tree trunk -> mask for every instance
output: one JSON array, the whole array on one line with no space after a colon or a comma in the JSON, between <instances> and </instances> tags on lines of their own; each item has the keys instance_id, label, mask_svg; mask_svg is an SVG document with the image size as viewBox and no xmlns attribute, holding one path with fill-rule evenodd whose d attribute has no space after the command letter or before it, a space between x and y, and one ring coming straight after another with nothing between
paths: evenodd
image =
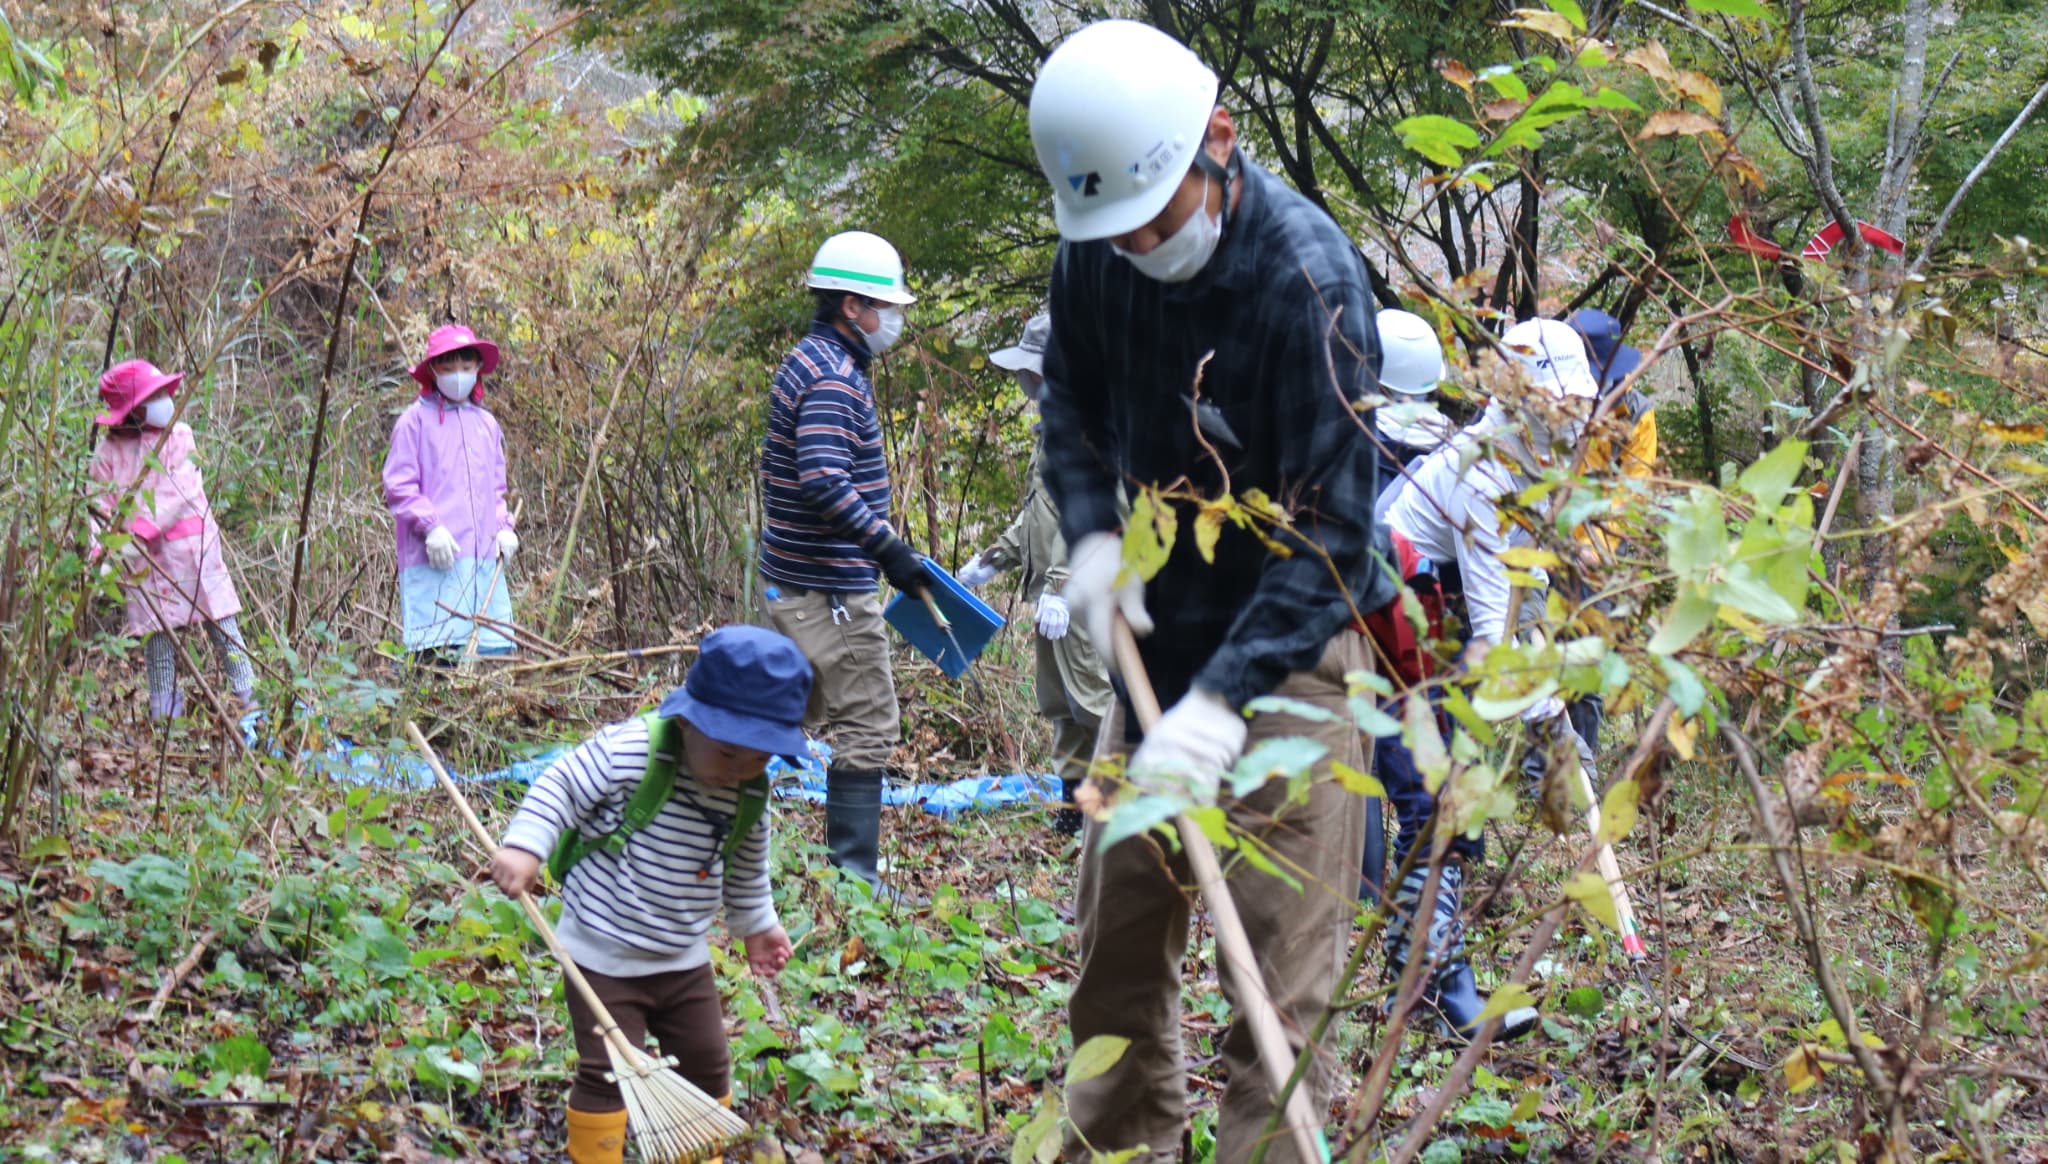
<instances>
[{"instance_id":1,"label":"tree trunk","mask_svg":"<svg viewBox=\"0 0 2048 1164\"><path fill-rule=\"evenodd\" d=\"M1701 477L1707 480L1716 480L1719 457L1715 429L1715 420L1709 385L1705 381L1703 363L1695 342L1688 336L1682 340L1681 349L1693 389L1701 453Z\"/></svg>"},{"instance_id":2,"label":"tree trunk","mask_svg":"<svg viewBox=\"0 0 2048 1164\"><path fill-rule=\"evenodd\" d=\"M1887 140L1886 158L1872 213L1879 227L1903 238L1910 207L1920 140L1926 117L1924 98L1931 0L1907 0L1902 15L1902 61ZM1853 329L1853 346L1860 359L1876 361L1872 377L1875 398L1887 405L1896 399L1897 369L1881 359L1883 321L1892 315L1889 301L1900 292L1901 259L1874 247L1863 247L1861 268L1850 275L1851 302L1860 303ZM1878 419L1866 416L1863 452L1858 461L1855 513L1863 530L1877 530L1895 515L1894 457L1890 455L1889 438ZM1862 555L1866 587L1875 586L1888 575L1895 559L1891 536L1880 533L1866 537Z\"/></svg>"}]
</instances>

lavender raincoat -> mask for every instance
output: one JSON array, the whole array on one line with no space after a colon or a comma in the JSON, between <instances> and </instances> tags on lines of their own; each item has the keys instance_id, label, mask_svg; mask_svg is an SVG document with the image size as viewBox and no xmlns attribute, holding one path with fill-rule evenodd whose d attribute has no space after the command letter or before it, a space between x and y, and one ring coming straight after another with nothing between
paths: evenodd
<instances>
[{"instance_id":1,"label":"lavender raincoat","mask_svg":"<svg viewBox=\"0 0 2048 1164\"><path fill-rule=\"evenodd\" d=\"M505 501L507 480L501 428L491 413L475 403L449 403L436 393L424 393L398 417L382 475L386 503L394 518L405 649L413 651L468 643L474 623L468 615L475 611L508 624L512 617L509 580L499 577L497 533L513 525ZM445 526L458 544L456 562L448 571L437 570L429 563L424 540L436 526ZM476 639L481 654L510 652L513 642L486 623Z\"/></svg>"},{"instance_id":2,"label":"lavender raincoat","mask_svg":"<svg viewBox=\"0 0 2048 1164\"><path fill-rule=\"evenodd\" d=\"M161 430L114 431L99 443L87 472L100 485L99 509L117 518L156 565L124 579L127 600L124 633L137 636L236 615L242 608L222 555L222 534L212 514L198 466L191 458L196 442L188 424L177 423L157 450Z\"/></svg>"}]
</instances>

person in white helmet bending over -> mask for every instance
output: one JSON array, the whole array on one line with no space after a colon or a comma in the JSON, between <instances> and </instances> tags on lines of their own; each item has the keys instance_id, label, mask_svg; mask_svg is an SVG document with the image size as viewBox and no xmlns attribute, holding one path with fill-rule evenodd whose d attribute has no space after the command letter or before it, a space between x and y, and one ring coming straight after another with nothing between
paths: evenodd
<instances>
[{"instance_id":1,"label":"person in white helmet bending over","mask_svg":"<svg viewBox=\"0 0 2048 1164\"><path fill-rule=\"evenodd\" d=\"M1349 944L1365 805L1329 775L1332 762L1364 767L1366 740L1348 718L1346 675L1371 668L1368 646L1353 619L1389 599L1394 583L1372 546L1376 453L1351 410L1377 387L1380 359L1367 271L1355 246L1326 214L1240 153L1232 115L1216 105L1218 77L1179 42L1141 23L1107 20L1078 30L1049 56L1035 83L1028 116L1036 154L1052 188L1061 243L1051 280L1052 341L1045 354L1044 473L1073 553L1066 598L1103 658L1113 664L1112 625L1126 619L1166 714L1131 755L1125 776L1143 792L1221 807L1233 828L1253 836L1298 885L1235 861L1227 876L1272 999L1297 1049L1326 1010ZM1146 1146L1156 1159L1171 1159L1182 1139L1187 1091L1179 1003L1192 882L1182 850L1152 833L1103 848L1099 821L1085 832L1077 904L1082 964L1069 1006L1075 1045L1104 1034L1131 1040L1111 1069L1068 1090L1072 1157ZM1179 537L1149 585L1123 569L1118 484L1137 502L1146 488L1213 497L1262 491L1291 517L1285 529L1269 528L1284 554L1228 522L1204 554L1192 502L1177 501ZM1252 1156L1274 1107L1242 1008L1218 1046L1228 1080L1219 1102L1216 1161L1239 1164ZM1309 737L1326 750L1295 795L1282 779L1237 798L1218 786L1249 744L1276 737ZM1331 723L1246 708L1268 694L1323 708ZM1325 1111L1332 1063L1322 1056L1304 1082L1312 1110ZM1284 1132L1268 1146L1267 1161L1294 1164L1297 1150ZM1136 743L1136 724L1125 703L1117 743Z\"/></svg>"},{"instance_id":2,"label":"person in white helmet bending over","mask_svg":"<svg viewBox=\"0 0 2048 1164\"><path fill-rule=\"evenodd\" d=\"M1509 522L1505 530L1498 511L1499 499L1532 483L1551 465L1568 466L1599 391L1579 335L1563 321L1540 319L1517 323L1501 336L1500 345L1524 367L1529 389L1522 400L1490 399L1480 418L1407 470L1407 483L1383 509L1383 520L1435 562L1456 567L1460 579L1468 632L1477 653L1507 637L1511 586L1508 568L1498 555L1512 545L1529 545L1528 531Z\"/></svg>"},{"instance_id":3,"label":"person in white helmet bending over","mask_svg":"<svg viewBox=\"0 0 2048 1164\"><path fill-rule=\"evenodd\" d=\"M1463 614L1470 639L1467 658L1474 662L1513 633L1510 571L1499 555L1513 546L1530 544L1528 530L1500 516L1500 498L1529 486L1550 466L1569 466L1599 391L1582 341L1567 323L1542 318L1516 324L1500 337L1500 346L1519 363L1525 383L1517 397L1494 396L1479 419L1408 469L1408 481L1384 510L1384 522L1437 564L1446 581L1446 606ZM1475 837L1455 837L1441 874L1424 950L1425 998L1455 1036L1470 1037L1485 1004L1465 954L1460 910L1470 863L1483 853ZM1429 870L1420 860L1392 894L1392 917L1384 932L1388 974L1398 977L1410 957L1411 921L1425 891ZM1564 703L1550 696L1522 716L1543 739L1579 741L1564 718ZM1502 1038L1516 1037L1533 1027L1537 1015L1529 1008L1515 1008L1503 1017ZM1404 807L1402 852L1426 839L1413 832ZM1590 766L1590 750L1577 746L1576 759ZM1419 802L1417 815L1425 817L1436 806ZM1523 603L1524 611L1542 610L1537 601Z\"/></svg>"},{"instance_id":4,"label":"person in white helmet bending over","mask_svg":"<svg viewBox=\"0 0 2048 1164\"><path fill-rule=\"evenodd\" d=\"M1375 320L1383 358L1379 381L1386 403L1373 411L1373 433L1380 457L1377 507L1382 513L1405 480L1404 470L1445 443L1456 429L1432 401L1446 370L1441 342L1435 328L1417 314L1398 309L1383 309Z\"/></svg>"}]
</instances>

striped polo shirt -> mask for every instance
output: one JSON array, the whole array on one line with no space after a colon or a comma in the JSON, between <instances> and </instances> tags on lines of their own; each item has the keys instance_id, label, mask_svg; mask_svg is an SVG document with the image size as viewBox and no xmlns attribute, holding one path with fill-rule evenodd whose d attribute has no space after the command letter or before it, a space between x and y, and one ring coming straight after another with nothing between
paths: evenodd
<instances>
[{"instance_id":1,"label":"striped polo shirt","mask_svg":"<svg viewBox=\"0 0 2048 1164\"><path fill-rule=\"evenodd\" d=\"M694 969L709 962L708 931L722 905L729 934L747 937L778 925L768 873L768 820L765 813L725 865L718 854L739 804L737 790L712 788L690 776L678 757L674 794L650 823L630 836L622 852L592 851L573 867L562 890L563 910L556 933L578 966L620 978ZM547 859L563 829L578 828L588 837L603 836L617 827L645 771L650 739L646 724L638 717L608 727L550 766L533 785L507 829L503 843Z\"/></svg>"},{"instance_id":2,"label":"striped polo shirt","mask_svg":"<svg viewBox=\"0 0 2048 1164\"><path fill-rule=\"evenodd\" d=\"M870 358L862 343L842 337L830 324L815 321L809 334L790 351L773 377L768 427L759 471L764 514L760 571L769 581L816 590L865 593L877 589L876 552L894 533L889 523L891 493L873 392L865 372Z\"/></svg>"}]
</instances>

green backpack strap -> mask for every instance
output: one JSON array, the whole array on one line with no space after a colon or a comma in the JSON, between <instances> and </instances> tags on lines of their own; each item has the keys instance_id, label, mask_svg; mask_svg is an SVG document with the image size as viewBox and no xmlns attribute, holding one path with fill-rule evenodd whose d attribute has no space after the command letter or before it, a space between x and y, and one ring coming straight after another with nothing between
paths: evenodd
<instances>
[{"instance_id":1,"label":"green backpack strap","mask_svg":"<svg viewBox=\"0 0 2048 1164\"><path fill-rule=\"evenodd\" d=\"M738 803L733 821L719 852L722 861L729 861L740 845L764 816L767 808L770 791L768 778L765 772L740 786L738 790Z\"/></svg>"},{"instance_id":2,"label":"green backpack strap","mask_svg":"<svg viewBox=\"0 0 2048 1164\"><path fill-rule=\"evenodd\" d=\"M653 821L673 793L677 755L681 746L681 734L673 730L671 723L656 712L648 712L641 717L648 730L648 752L642 778L623 811L621 823L608 833L590 838L574 827L563 830L548 863L549 872L558 885L563 883L570 870L587 855L600 850L616 854L623 851L631 835Z\"/></svg>"},{"instance_id":3,"label":"green backpack strap","mask_svg":"<svg viewBox=\"0 0 2048 1164\"><path fill-rule=\"evenodd\" d=\"M648 729L648 754L642 778L623 811L621 823L611 831L599 837L585 837L578 828L565 829L549 859L548 871L559 886L576 864L591 853L602 850L616 854L622 852L632 835L656 819L674 790L677 761L683 745L679 721L648 712L641 717ZM739 786L736 812L718 855L727 862L766 812L769 795L769 783L765 773Z\"/></svg>"}]
</instances>

